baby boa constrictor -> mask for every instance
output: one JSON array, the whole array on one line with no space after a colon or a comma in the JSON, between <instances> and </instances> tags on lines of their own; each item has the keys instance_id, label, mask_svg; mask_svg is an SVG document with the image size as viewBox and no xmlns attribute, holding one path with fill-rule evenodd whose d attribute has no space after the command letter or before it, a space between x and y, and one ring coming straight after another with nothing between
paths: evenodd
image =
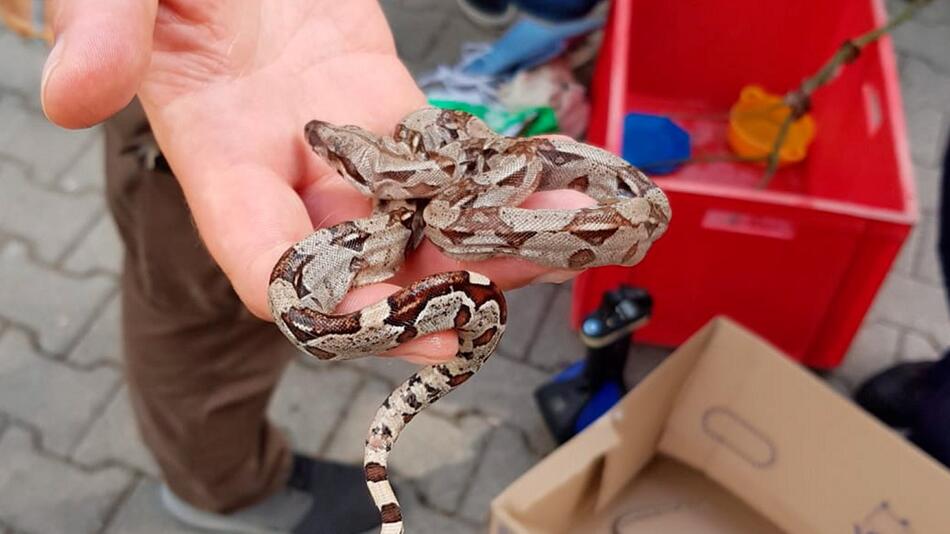
<instances>
[{"instance_id":1,"label":"baby boa constrictor","mask_svg":"<svg viewBox=\"0 0 950 534\"><path fill-rule=\"evenodd\" d=\"M417 337L449 329L457 331L460 352L451 362L421 368L391 394L375 414L366 442L364 466L368 487L382 515L383 533L403 533L401 511L387 477L387 457L402 428L420 411L472 376L493 352L506 325L506 305L501 291L483 275L464 271L443 273L424 278L378 303L349 314L334 314L334 310L351 288L386 280L399 268L405 255L425 236L451 257L467 261L502 255L520 257L551 268L576 270L600 265L637 263L666 228L671 214L665 194L642 173L613 154L581 143L557 139L499 137L481 121L466 113L428 108L410 114L396 128L392 137L381 138L358 127L311 121L305 131L312 149L363 194L376 199L372 216L319 230L290 248L275 265L268 291L272 313L281 331L300 349L323 360L339 360L378 354ZM532 192L570 188L587 194L598 202L591 207L567 210L517 208Z\"/></svg>"}]
</instances>

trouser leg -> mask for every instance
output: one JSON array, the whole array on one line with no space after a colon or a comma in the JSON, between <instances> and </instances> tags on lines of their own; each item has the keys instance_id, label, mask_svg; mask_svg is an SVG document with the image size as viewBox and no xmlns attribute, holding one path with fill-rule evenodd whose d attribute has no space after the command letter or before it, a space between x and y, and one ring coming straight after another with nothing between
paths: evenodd
<instances>
[{"instance_id":1,"label":"trouser leg","mask_svg":"<svg viewBox=\"0 0 950 534\"><path fill-rule=\"evenodd\" d=\"M259 320L246 311L227 280L199 240L178 183L166 168L149 169L155 157L147 148L154 145L143 113L136 102L107 124L107 198L126 248L122 285L122 317L126 375L135 416L144 441L154 455L165 480L175 494L196 507L214 511L229 511L260 500L280 487L289 475L291 455L285 439L265 418L266 407L277 382L288 361L288 345L273 324Z\"/></svg>"}]
</instances>

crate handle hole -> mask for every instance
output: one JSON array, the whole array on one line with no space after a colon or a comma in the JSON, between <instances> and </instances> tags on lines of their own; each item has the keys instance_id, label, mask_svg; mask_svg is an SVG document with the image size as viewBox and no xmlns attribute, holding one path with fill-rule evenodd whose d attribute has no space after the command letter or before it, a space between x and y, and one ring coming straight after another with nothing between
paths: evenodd
<instances>
[{"instance_id":1,"label":"crate handle hole","mask_svg":"<svg viewBox=\"0 0 950 534\"><path fill-rule=\"evenodd\" d=\"M881 128L883 121L883 115L880 92L876 87L866 81L862 86L862 91L865 110L866 124L867 132L869 138L874 136Z\"/></svg>"}]
</instances>

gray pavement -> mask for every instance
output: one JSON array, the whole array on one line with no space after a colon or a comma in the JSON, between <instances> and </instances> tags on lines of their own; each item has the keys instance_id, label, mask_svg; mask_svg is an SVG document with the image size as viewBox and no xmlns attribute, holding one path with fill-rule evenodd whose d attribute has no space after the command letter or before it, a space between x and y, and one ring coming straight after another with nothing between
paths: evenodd
<instances>
[{"instance_id":1,"label":"gray pavement","mask_svg":"<svg viewBox=\"0 0 950 534\"><path fill-rule=\"evenodd\" d=\"M122 379L118 335L117 275L122 252L103 202L102 134L99 128L69 133L47 124L39 108L37 90L45 48L0 30L0 534L110 533L139 534L188 532L164 514L157 505L156 467L137 436ZM510 293L512 327L499 354L476 379L417 418L396 449L392 466L403 481L408 521L414 532L476 532L484 529L490 498L554 447L530 398L532 390L554 371L583 352L568 328L569 286L537 286ZM950 120L950 2L940 1L895 35L915 170L922 205L921 221L904 248L842 366L830 376L836 387L845 391L876 370L900 360L935 358L950 342L950 325L935 256L938 167ZM365 424L381 398L407 373L408 365L379 360L330 365L301 358L284 377L269 412L300 449L342 460L357 461ZM384 0L401 55L417 73L454 59L461 42L493 37L467 23L449 0ZM655 362L663 351L644 350L636 374Z\"/></svg>"}]
</instances>

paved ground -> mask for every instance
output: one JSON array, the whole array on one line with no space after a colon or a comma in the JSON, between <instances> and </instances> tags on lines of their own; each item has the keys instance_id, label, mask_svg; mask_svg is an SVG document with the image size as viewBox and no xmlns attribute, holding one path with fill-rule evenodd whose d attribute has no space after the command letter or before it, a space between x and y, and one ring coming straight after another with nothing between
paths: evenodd
<instances>
[{"instance_id":1,"label":"paved ground","mask_svg":"<svg viewBox=\"0 0 950 534\"><path fill-rule=\"evenodd\" d=\"M185 533L156 507L155 466L137 439L122 381L118 344L116 273L121 251L102 199L101 133L97 130L64 133L46 123L35 95L45 50L0 32L0 350L0 534ZM416 532L474 532L484 525L489 499L553 447L532 404L531 391L553 371L583 352L566 327L568 287L542 286L512 293L512 325L500 354L476 380L416 419L395 453L394 466L409 485L408 520ZM850 388L868 373L901 359L932 358L950 343L950 328L934 252L938 164L950 117L950 2L940 2L896 35L915 168L923 211L921 222L904 249L844 365L831 377L838 388ZM300 361L285 377L270 411L303 450L356 462L364 427L379 400L407 373L404 365L375 362L336 366ZM463 20L447 0L384 0L396 33L400 51L417 72L454 58L460 42L485 36ZM656 351L645 353L638 362L656 361Z\"/></svg>"}]
</instances>

